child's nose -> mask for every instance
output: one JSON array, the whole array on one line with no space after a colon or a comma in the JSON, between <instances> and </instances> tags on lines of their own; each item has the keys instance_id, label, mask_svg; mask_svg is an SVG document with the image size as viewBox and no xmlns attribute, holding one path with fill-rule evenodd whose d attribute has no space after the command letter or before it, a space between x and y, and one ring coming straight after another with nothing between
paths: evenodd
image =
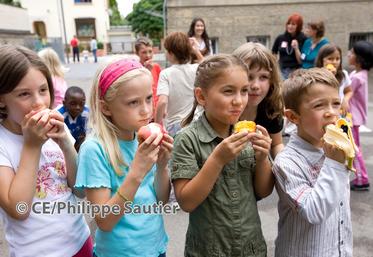
<instances>
[{"instance_id":1,"label":"child's nose","mask_svg":"<svg viewBox=\"0 0 373 257\"><path fill-rule=\"evenodd\" d=\"M39 110L42 106L43 108L44 103L43 99L41 98L43 97L37 96L36 95L32 104L32 109L35 110Z\"/></svg>"}]
</instances>

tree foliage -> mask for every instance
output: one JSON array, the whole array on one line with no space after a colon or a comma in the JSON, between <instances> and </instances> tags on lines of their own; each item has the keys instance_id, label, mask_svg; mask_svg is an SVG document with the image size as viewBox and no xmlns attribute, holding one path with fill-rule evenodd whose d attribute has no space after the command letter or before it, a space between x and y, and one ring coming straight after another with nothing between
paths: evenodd
<instances>
[{"instance_id":1,"label":"tree foliage","mask_svg":"<svg viewBox=\"0 0 373 257\"><path fill-rule=\"evenodd\" d=\"M4 4L18 7L21 7L21 5L19 1L9 0L0 0L0 4Z\"/></svg>"},{"instance_id":2,"label":"tree foliage","mask_svg":"<svg viewBox=\"0 0 373 257\"><path fill-rule=\"evenodd\" d=\"M109 3L109 9L110 7L112 14L111 12L110 19L110 25L114 26L121 25L125 25L127 24L126 20L122 17L118 9L118 6L116 0L110 0Z\"/></svg>"},{"instance_id":3,"label":"tree foliage","mask_svg":"<svg viewBox=\"0 0 373 257\"><path fill-rule=\"evenodd\" d=\"M132 27L133 32L144 34L142 35L147 35L156 42L159 42L160 38L162 38L163 34L163 20L161 16L162 14L163 0L142 0L134 4L133 10L126 18L126 19Z\"/></svg>"}]
</instances>

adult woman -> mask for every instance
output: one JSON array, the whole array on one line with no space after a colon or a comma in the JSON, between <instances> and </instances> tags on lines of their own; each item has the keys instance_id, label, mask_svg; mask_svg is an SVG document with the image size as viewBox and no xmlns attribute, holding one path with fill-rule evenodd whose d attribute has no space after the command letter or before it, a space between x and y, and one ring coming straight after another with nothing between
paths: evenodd
<instances>
[{"instance_id":1,"label":"adult woman","mask_svg":"<svg viewBox=\"0 0 373 257\"><path fill-rule=\"evenodd\" d=\"M311 22L307 24L306 34L309 38L305 41L301 50L301 52L298 47L296 47L298 42L294 42L294 48L296 48L296 57L299 63L302 63L302 68L306 69L311 68L315 66L315 60L321 47L329 42L328 38L324 38L325 30L325 26L323 21L318 21L316 22Z\"/></svg>"},{"instance_id":2,"label":"adult woman","mask_svg":"<svg viewBox=\"0 0 373 257\"><path fill-rule=\"evenodd\" d=\"M212 54L211 43L208 36L204 20L201 18L194 18L190 26L188 33L188 35L191 39L193 41L197 43L199 50L203 56L211 55ZM193 46L193 42L191 42L192 44ZM194 57L193 60L195 59Z\"/></svg>"},{"instance_id":3,"label":"adult woman","mask_svg":"<svg viewBox=\"0 0 373 257\"><path fill-rule=\"evenodd\" d=\"M303 44L307 38L302 31L303 25L303 19L301 15L295 13L288 17L286 24L286 29L285 33L279 35L276 39L273 45L272 50L273 54L278 55L279 63L283 79L287 79L290 73L296 69L301 67L297 60L294 48L292 47L297 45L298 50L302 49ZM297 40L297 44L292 42Z\"/></svg>"}]
</instances>

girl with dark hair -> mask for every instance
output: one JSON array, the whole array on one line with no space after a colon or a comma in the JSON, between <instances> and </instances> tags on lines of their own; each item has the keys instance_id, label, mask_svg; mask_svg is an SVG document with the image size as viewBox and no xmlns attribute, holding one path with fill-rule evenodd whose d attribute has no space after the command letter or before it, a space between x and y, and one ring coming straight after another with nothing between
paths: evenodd
<instances>
[{"instance_id":1,"label":"girl with dark hair","mask_svg":"<svg viewBox=\"0 0 373 257\"><path fill-rule=\"evenodd\" d=\"M196 44L200 52L203 56L207 56L212 54L211 43L207 32L205 23L203 19L201 18L194 18L191 24L188 32L188 36L190 37L192 42L193 41L197 43ZM193 58L193 63L196 58L194 56Z\"/></svg>"},{"instance_id":2,"label":"girl with dark hair","mask_svg":"<svg viewBox=\"0 0 373 257\"><path fill-rule=\"evenodd\" d=\"M349 101L352 96L351 80L350 79L347 71L342 68L342 52L340 47L333 44L327 44L322 47L319 52L316 61L316 67L324 67L333 73L337 79L340 84L339 89L339 94L341 102L341 112L345 115L349 108Z\"/></svg>"},{"instance_id":3,"label":"girl with dark hair","mask_svg":"<svg viewBox=\"0 0 373 257\"><path fill-rule=\"evenodd\" d=\"M352 131L356 145L360 148L355 158L354 167L356 170L356 177L351 184L351 190L368 190L370 185L367 172L360 145L359 129L362 125L366 124L368 111L368 72L373 66L373 44L365 41L358 41L353 46L348 55L349 64L355 67L355 70L350 74L352 91L353 91L353 95L349 103L350 111L352 114L352 118L353 126Z\"/></svg>"},{"instance_id":4,"label":"girl with dark hair","mask_svg":"<svg viewBox=\"0 0 373 257\"><path fill-rule=\"evenodd\" d=\"M277 37L272 48L272 52L276 55L278 55L278 58L283 79L287 79L290 73L296 69L301 67L296 58L295 51L294 47L297 47L299 51L302 48L303 44L306 39L306 37L302 31L303 25L303 19L301 15L295 13L288 17L286 24L286 31L282 34Z\"/></svg>"},{"instance_id":5,"label":"girl with dark hair","mask_svg":"<svg viewBox=\"0 0 373 257\"><path fill-rule=\"evenodd\" d=\"M10 256L26 257L30 256L79 257L92 257L92 243L88 227L82 214L72 213L66 208L59 208L68 204L75 207L77 203L73 193L81 197L85 195L74 189L76 177L76 154L72 137L64 125L64 118L59 112L50 109L53 104L54 94L51 76L47 66L36 53L23 47L17 46L5 45L0 47L0 215L3 219L5 228L5 236L9 245Z\"/></svg>"}]
</instances>

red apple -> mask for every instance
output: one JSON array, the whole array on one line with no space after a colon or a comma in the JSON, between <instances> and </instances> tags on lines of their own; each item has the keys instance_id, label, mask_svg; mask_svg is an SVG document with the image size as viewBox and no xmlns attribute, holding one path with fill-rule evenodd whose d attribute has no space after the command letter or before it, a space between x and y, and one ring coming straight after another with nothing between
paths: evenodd
<instances>
[{"instance_id":1,"label":"red apple","mask_svg":"<svg viewBox=\"0 0 373 257\"><path fill-rule=\"evenodd\" d=\"M156 123L149 123L148 125L144 126L141 127L138 131L137 137L140 144L144 141L151 135L155 133L158 135L159 134L165 134L166 132L162 126L160 124Z\"/></svg>"}]
</instances>

